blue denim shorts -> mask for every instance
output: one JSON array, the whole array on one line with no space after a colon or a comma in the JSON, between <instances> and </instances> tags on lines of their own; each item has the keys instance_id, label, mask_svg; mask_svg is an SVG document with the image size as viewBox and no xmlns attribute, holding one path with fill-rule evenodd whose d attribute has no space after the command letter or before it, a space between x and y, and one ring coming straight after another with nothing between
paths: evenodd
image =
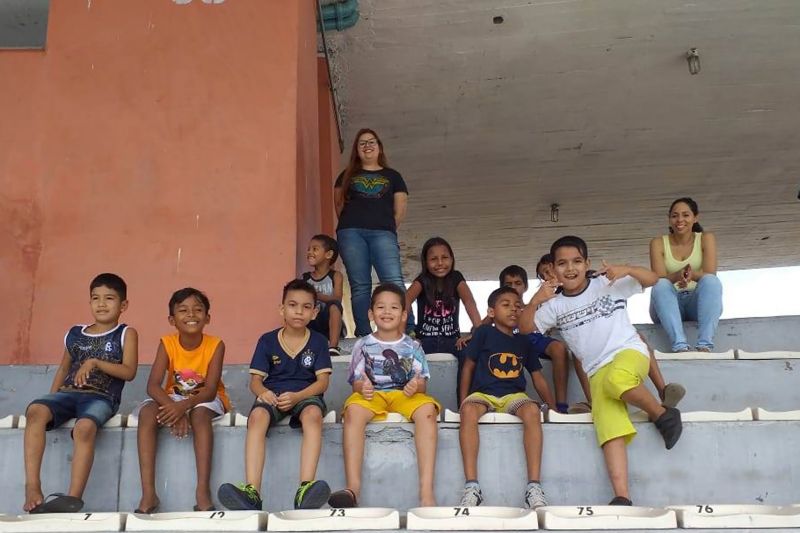
<instances>
[{"instance_id":1,"label":"blue denim shorts","mask_svg":"<svg viewBox=\"0 0 800 533\"><path fill-rule=\"evenodd\" d=\"M534 352L541 358L550 359L550 358L546 353L547 348L555 339L544 335L538 332L534 332L529 334L528 335L529 341L532 343Z\"/></svg>"},{"instance_id":2,"label":"blue denim shorts","mask_svg":"<svg viewBox=\"0 0 800 533\"><path fill-rule=\"evenodd\" d=\"M53 419L45 426L48 431L57 428L73 418L78 419L90 419L100 428L116 413L117 409L109 399L94 393L84 392L56 392L33 400L30 405L39 404L44 405L50 409Z\"/></svg>"}]
</instances>

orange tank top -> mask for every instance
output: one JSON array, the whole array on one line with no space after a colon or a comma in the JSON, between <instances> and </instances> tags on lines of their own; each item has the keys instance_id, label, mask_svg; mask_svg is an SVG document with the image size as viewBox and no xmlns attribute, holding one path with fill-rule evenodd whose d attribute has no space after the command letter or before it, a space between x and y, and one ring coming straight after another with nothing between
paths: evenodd
<instances>
[{"instance_id":1,"label":"orange tank top","mask_svg":"<svg viewBox=\"0 0 800 533\"><path fill-rule=\"evenodd\" d=\"M175 394L186 397L198 394L205 385L207 371L215 351L220 342L219 338L204 334L201 344L195 350L187 350L181 345L178 332L161 337L169 360L168 377L165 390L168 394ZM226 393L221 376L217 386L217 394L228 412L231 408L230 401Z\"/></svg>"}]
</instances>

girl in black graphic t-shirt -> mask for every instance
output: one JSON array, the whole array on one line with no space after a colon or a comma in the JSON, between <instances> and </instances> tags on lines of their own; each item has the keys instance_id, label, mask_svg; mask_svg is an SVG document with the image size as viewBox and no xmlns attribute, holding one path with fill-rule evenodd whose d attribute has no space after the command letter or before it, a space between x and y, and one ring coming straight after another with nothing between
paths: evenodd
<instances>
[{"instance_id":1,"label":"girl in black graphic t-shirt","mask_svg":"<svg viewBox=\"0 0 800 533\"><path fill-rule=\"evenodd\" d=\"M363 129L356 134L347 167L337 178L334 190L334 201L338 217L337 236L339 251L345 265L350 286L353 313L356 326L356 336L366 336L372 332L368 317L373 267L380 281L393 283L404 289L399 249L396 231L405 216L408 192L405 182L398 172L388 167L381 140L373 130ZM413 324L413 317L409 312L409 322Z\"/></svg>"},{"instance_id":2,"label":"girl in black graphic t-shirt","mask_svg":"<svg viewBox=\"0 0 800 533\"><path fill-rule=\"evenodd\" d=\"M459 322L460 303L463 302L468 315L474 327L480 326L481 319L473 296L462 274L454 269L455 261L452 249L448 242L440 237L430 238L422 247L421 258L422 271L408 289L406 299L408 309L416 299L418 320L415 332L418 339L426 353L450 353L458 358L457 388L460 381L462 363Z\"/></svg>"}]
</instances>

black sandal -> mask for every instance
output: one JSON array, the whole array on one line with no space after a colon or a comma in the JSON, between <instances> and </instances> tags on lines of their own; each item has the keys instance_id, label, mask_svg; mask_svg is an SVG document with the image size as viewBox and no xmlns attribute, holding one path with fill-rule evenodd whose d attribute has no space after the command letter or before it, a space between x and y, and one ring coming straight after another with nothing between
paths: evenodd
<instances>
[{"instance_id":1,"label":"black sandal","mask_svg":"<svg viewBox=\"0 0 800 533\"><path fill-rule=\"evenodd\" d=\"M351 508L358 507L356 495L351 489L344 489L332 493L328 499L328 503L331 508Z\"/></svg>"},{"instance_id":2,"label":"black sandal","mask_svg":"<svg viewBox=\"0 0 800 533\"><path fill-rule=\"evenodd\" d=\"M61 493L54 493L47 496L43 502L28 512L31 514L56 513L74 513L78 512L83 508L84 502L79 498Z\"/></svg>"}]
</instances>

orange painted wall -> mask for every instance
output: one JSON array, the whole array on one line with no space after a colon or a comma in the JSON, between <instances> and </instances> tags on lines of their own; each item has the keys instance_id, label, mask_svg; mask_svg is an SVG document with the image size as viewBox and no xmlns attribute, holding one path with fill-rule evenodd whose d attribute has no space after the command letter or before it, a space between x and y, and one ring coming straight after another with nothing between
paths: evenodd
<instances>
[{"instance_id":1,"label":"orange painted wall","mask_svg":"<svg viewBox=\"0 0 800 533\"><path fill-rule=\"evenodd\" d=\"M168 331L166 302L173 290L190 284L207 292L212 301L210 332L221 336L227 344L226 363L248 362L259 333L277 326L281 285L297 273L298 242L320 227L318 155L316 53L313 1L237 0L211 6L198 1L182 6L166 0L111 1L59 0L50 4L47 52L0 52L0 144L0 302L0 363L55 363L60 357L64 332L71 324L91 321L88 306L88 282L99 271L117 272L128 281L130 309L122 318L140 331L140 360L151 361L160 335Z\"/></svg>"}]
</instances>

